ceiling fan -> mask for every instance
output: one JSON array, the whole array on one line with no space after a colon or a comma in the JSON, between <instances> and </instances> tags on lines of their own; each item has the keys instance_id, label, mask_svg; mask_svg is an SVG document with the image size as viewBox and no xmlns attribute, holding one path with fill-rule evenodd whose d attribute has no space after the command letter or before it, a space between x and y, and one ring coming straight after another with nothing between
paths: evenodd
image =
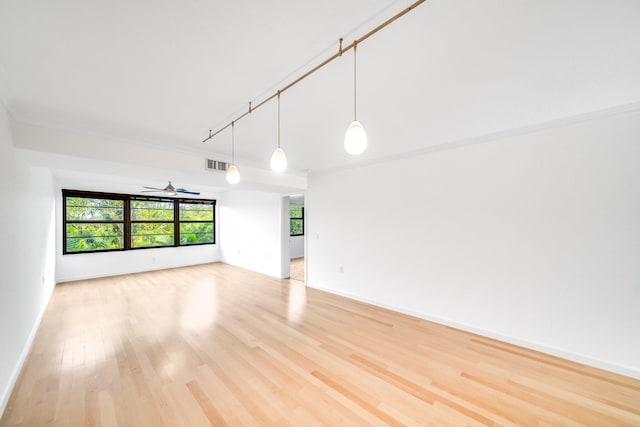
<instances>
[{"instance_id":1,"label":"ceiling fan","mask_svg":"<svg viewBox=\"0 0 640 427\"><path fill-rule=\"evenodd\" d=\"M181 188L175 188L172 184L170 180L168 184L165 188L159 188L143 186L143 188L149 189L141 192L162 192L166 195L173 196L179 193L186 194L199 195L199 192L194 192Z\"/></svg>"}]
</instances>

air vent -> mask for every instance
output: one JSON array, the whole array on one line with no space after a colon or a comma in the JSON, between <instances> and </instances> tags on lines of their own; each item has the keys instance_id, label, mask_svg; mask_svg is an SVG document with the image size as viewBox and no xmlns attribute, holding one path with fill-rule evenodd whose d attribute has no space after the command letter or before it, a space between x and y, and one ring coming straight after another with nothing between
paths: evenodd
<instances>
[{"instance_id":1,"label":"air vent","mask_svg":"<svg viewBox=\"0 0 640 427\"><path fill-rule=\"evenodd\" d=\"M205 169L215 171L226 172L229 166L229 163L210 159L206 159L205 162Z\"/></svg>"}]
</instances>

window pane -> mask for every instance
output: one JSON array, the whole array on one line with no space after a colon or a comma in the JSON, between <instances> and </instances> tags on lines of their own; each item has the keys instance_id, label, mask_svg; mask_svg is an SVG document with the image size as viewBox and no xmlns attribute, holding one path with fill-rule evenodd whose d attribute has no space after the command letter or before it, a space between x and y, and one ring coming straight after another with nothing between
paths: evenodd
<instances>
[{"instance_id":1,"label":"window pane","mask_svg":"<svg viewBox=\"0 0 640 427\"><path fill-rule=\"evenodd\" d=\"M214 204L201 204L185 203L181 203L179 208L180 212L180 221L213 221L214 215Z\"/></svg>"},{"instance_id":2,"label":"window pane","mask_svg":"<svg viewBox=\"0 0 640 427\"><path fill-rule=\"evenodd\" d=\"M303 220L301 219L292 219L290 222L290 235L302 235L304 234L303 227Z\"/></svg>"},{"instance_id":3,"label":"window pane","mask_svg":"<svg viewBox=\"0 0 640 427\"><path fill-rule=\"evenodd\" d=\"M124 217L123 213L124 203L122 200L117 200L93 198L71 197L66 197L66 220L71 221L122 221Z\"/></svg>"},{"instance_id":4,"label":"window pane","mask_svg":"<svg viewBox=\"0 0 640 427\"><path fill-rule=\"evenodd\" d=\"M67 235L66 242L66 248L67 252L97 251L100 250L123 249L124 245L124 240L123 223L106 224L102 223L75 223L73 224L66 224L66 231Z\"/></svg>"},{"instance_id":5,"label":"window pane","mask_svg":"<svg viewBox=\"0 0 640 427\"><path fill-rule=\"evenodd\" d=\"M186 222L180 224L180 244L183 245L207 243L213 243L214 239L214 226L212 222L198 223L192 223Z\"/></svg>"},{"instance_id":6,"label":"window pane","mask_svg":"<svg viewBox=\"0 0 640 427\"><path fill-rule=\"evenodd\" d=\"M120 237L124 235L123 230L123 223L73 223L66 225L67 237Z\"/></svg>"},{"instance_id":7,"label":"window pane","mask_svg":"<svg viewBox=\"0 0 640 427\"><path fill-rule=\"evenodd\" d=\"M174 213L173 202L153 201L147 201L131 200L131 220L136 221L173 221Z\"/></svg>"},{"instance_id":8,"label":"window pane","mask_svg":"<svg viewBox=\"0 0 640 427\"><path fill-rule=\"evenodd\" d=\"M131 223L131 243L132 248L159 246L172 246L174 243L174 223Z\"/></svg>"},{"instance_id":9,"label":"window pane","mask_svg":"<svg viewBox=\"0 0 640 427\"><path fill-rule=\"evenodd\" d=\"M132 235L173 235L174 231L174 227L173 223L166 223L132 223Z\"/></svg>"},{"instance_id":10,"label":"window pane","mask_svg":"<svg viewBox=\"0 0 640 427\"><path fill-rule=\"evenodd\" d=\"M137 236L132 236L132 243L131 247L134 248L152 247L173 246L174 244L174 235L139 235Z\"/></svg>"},{"instance_id":11,"label":"window pane","mask_svg":"<svg viewBox=\"0 0 640 427\"><path fill-rule=\"evenodd\" d=\"M299 218L299 219L303 218L303 208L300 206L290 206L290 218Z\"/></svg>"}]
</instances>

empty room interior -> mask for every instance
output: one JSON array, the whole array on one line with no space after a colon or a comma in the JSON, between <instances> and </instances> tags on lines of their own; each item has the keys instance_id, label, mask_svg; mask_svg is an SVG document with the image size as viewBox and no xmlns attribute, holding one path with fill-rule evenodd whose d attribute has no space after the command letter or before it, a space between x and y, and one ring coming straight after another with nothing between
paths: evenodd
<instances>
[{"instance_id":1,"label":"empty room interior","mask_svg":"<svg viewBox=\"0 0 640 427\"><path fill-rule=\"evenodd\" d=\"M0 213L0 427L55 426L427 426L640 426L640 2L633 0L592 1L398 0L189 2L0 0L0 175L3 191Z\"/></svg>"}]
</instances>

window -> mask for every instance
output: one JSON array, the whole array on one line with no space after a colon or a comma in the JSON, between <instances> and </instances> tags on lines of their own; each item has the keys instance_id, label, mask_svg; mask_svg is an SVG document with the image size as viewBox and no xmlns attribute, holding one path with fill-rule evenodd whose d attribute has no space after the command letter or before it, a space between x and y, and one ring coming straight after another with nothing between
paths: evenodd
<instances>
[{"instance_id":1,"label":"window","mask_svg":"<svg viewBox=\"0 0 640 427\"><path fill-rule=\"evenodd\" d=\"M215 244L215 200L187 199L159 197L148 197L132 195L63 190L63 253L67 254L162 247L173 247L202 244Z\"/></svg>"},{"instance_id":2,"label":"window","mask_svg":"<svg viewBox=\"0 0 640 427\"><path fill-rule=\"evenodd\" d=\"M130 204L131 218L131 248L174 246L174 239L175 235L174 224L174 204L172 200L131 200Z\"/></svg>"},{"instance_id":3,"label":"window","mask_svg":"<svg viewBox=\"0 0 640 427\"><path fill-rule=\"evenodd\" d=\"M290 206L290 236L300 236L304 235L304 207L300 206Z\"/></svg>"},{"instance_id":4,"label":"window","mask_svg":"<svg viewBox=\"0 0 640 427\"><path fill-rule=\"evenodd\" d=\"M125 245L124 226L124 200L96 197L64 197L65 211L64 227L63 231L64 237L65 253L102 251L123 249Z\"/></svg>"},{"instance_id":5,"label":"window","mask_svg":"<svg viewBox=\"0 0 640 427\"><path fill-rule=\"evenodd\" d=\"M214 215L214 203L207 202L181 201L179 206L180 234L180 245L188 245L210 243L214 243L214 225L213 221Z\"/></svg>"}]
</instances>

